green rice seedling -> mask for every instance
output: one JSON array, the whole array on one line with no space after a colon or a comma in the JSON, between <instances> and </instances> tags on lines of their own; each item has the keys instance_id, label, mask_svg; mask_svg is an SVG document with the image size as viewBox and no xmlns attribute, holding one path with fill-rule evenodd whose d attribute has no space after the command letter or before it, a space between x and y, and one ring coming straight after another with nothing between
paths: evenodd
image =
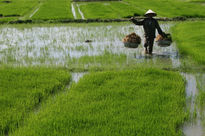
<instances>
[{"instance_id":1,"label":"green rice seedling","mask_svg":"<svg viewBox=\"0 0 205 136\"><path fill-rule=\"evenodd\" d=\"M85 18L101 18L105 19L120 18L130 17L136 15L140 15L142 16L148 9L152 9L157 12L159 16L164 17L174 17L178 16L191 17L203 17L205 12L205 10L203 10L203 6L198 4L176 0L170 0L166 1L158 0L142 0L144 1L138 0L126 0L122 2L92 2L80 4L80 8L84 14Z\"/></svg>"},{"instance_id":2,"label":"green rice seedling","mask_svg":"<svg viewBox=\"0 0 205 136\"><path fill-rule=\"evenodd\" d=\"M74 10L76 14L77 20L82 18L79 12L78 5L86 19L94 19L98 18L103 19L114 19L118 18L118 19L130 17L134 15L141 16L145 13L146 10L151 9L157 12L160 17L176 17L180 16L187 17L204 17L205 12L203 2L203 0L201 0L197 3L192 1L170 0L139 0L126 0L118 2L77 2L78 7L74 2ZM16 18L10 17L2 19L5 20L25 19L44 20L55 19L59 20L62 19L74 19L72 12L71 0L38 0L40 1L34 0L16 0L9 3L3 1L11 1L9 0L0 0L0 14L3 14L5 16L17 16ZM3 22L1 17L0 21ZM200 1L203 4L199 4Z\"/></svg>"},{"instance_id":3,"label":"green rice seedling","mask_svg":"<svg viewBox=\"0 0 205 136\"><path fill-rule=\"evenodd\" d=\"M143 15L144 11L139 8L136 8L135 6L127 4L128 3L118 2L88 2L90 3L86 3L80 4L80 8L84 14L85 16L85 18L100 18L107 19L120 18L124 18L129 16L133 16L135 12L136 13L140 15Z\"/></svg>"},{"instance_id":4,"label":"green rice seedling","mask_svg":"<svg viewBox=\"0 0 205 136\"><path fill-rule=\"evenodd\" d=\"M82 19L82 17L79 12L78 5L76 2L72 2L71 5L72 6L74 6L70 8L72 8L72 13L74 17L74 13L75 11L75 15L74 19Z\"/></svg>"},{"instance_id":5,"label":"green rice seedling","mask_svg":"<svg viewBox=\"0 0 205 136\"><path fill-rule=\"evenodd\" d=\"M88 47L86 47L82 45L78 46L77 46L70 50L81 51L88 51Z\"/></svg>"},{"instance_id":6,"label":"green rice seedling","mask_svg":"<svg viewBox=\"0 0 205 136\"><path fill-rule=\"evenodd\" d=\"M205 104L205 91L203 90L199 90L199 93L198 100L200 104L200 106L204 106Z\"/></svg>"},{"instance_id":7,"label":"green rice seedling","mask_svg":"<svg viewBox=\"0 0 205 136\"><path fill-rule=\"evenodd\" d=\"M85 4L81 4L80 6L80 10L81 9L85 17L86 18L90 19L97 18L101 18L103 19L108 18L106 19L110 18L108 19L115 18L119 18L120 15L117 14L117 12L112 12L114 11L110 8L109 4L107 5L103 4L105 3L97 2L98 3L94 2L90 3L91 2Z\"/></svg>"},{"instance_id":8,"label":"green rice seedling","mask_svg":"<svg viewBox=\"0 0 205 136\"><path fill-rule=\"evenodd\" d=\"M119 135L128 136L132 135L155 136L181 136L182 134L180 127L184 121L186 114L184 111L185 99L184 90L185 92L184 81L179 73L163 71L164 70L150 69L145 68L132 71L122 71L93 73L85 75L78 83L73 85L68 93L56 97L55 101L50 101L43 106L44 108L36 114L32 114L24 123L24 125L10 135L20 136L24 135L35 136L42 136L47 135L51 136L62 135L68 135L77 136L81 135L85 136L98 135L110 135L115 136Z\"/></svg>"},{"instance_id":9,"label":"green rice seedling","mask_svg":"<svg viewBox=\"0 0 205 136\"><path fill-rule=\"evenodd\" d=\"M205 74L203 73L198 73L197 75L196 73L197 85L198 91L199 93L197 97L197 101L198 105L202 108L200 109L204 109L205 103L205 84L204 86L205 78Z\"/></svg>"},{"instance_id":10,"label":"green rice seedling","mask_svg":"<svg viewBox=\"0 0 205 136\"><path fill-rule=\"evenodd\" d=\"M33 111L36 106L50 95L56 92L64 90L65 85L69 83L71 76L68 71L62 69L48 68L13 68L1 67L0 70L0 110L0 136L4 136L18 128L23 120L27 117L29 113Z\"/></svg>"},{"instance_id":11,"label":"green rice seedling","mask_svg":"<svg viewBox=\"0 0 205 136\"><path fill-rule=\"evenodd\" d=\"M204 86L205 78L205 74L203 73L199 73L201 74L197 74L197 78L198 84L197 84L199 92L198 96L197 97L197 104L199 105L197 105L199 108L199 112L200 110L199 114L201 122L201 124L204 128L205 124L205 111L204 113L205 109L204 110L205 102L205 84Z\"/></svg>"},{"instance_id":12,"label":"green rice seedling","mask_svg":"<svg viewBox=\"0 0 205 136\"><path fill-rule=\"evenodd\" d=\"M0 1L0 14L4 14L2 15L7 16L17 15L22 16L31 10L32 10L32 8L38 4L38 1L36 0L10 0L12 1L8 0L8 1L11 1L9 3L3 2L7 0L1 0Z\"/></svg>"},{"instance_id":13,"label":"green rice seedling","mask_svg":"<svg viewBox=\"0 0 205 136\"><path fill-rule=\"evenodd\" d=\"M205 53L204 55L205 49L205 39L204 41L205 33L205 22L201 21L197 21L193 22L187 22L181 23L177 25L173 29L173 33L174 39L177 43L177 45L179 49L179 51L182 55L190 57L198 63L201 64L205 64Z\"/></svg>"},{"instance_id":14,"label":"green rice seedling","mask_svg":"<svg viewBox=\"0 0 205 136\"><path fill-rule=\"evenodd\" d=\"M107 51L105 51L102 55L92 56L83 56L79 58L70 58L68 61L68 69L78 70L82 71L93 70L95 71L113 69L120 69L124 67L126 67L126 62L127 58L125 54L113 54Z\"/></svg>"},{"instance_id":15,"label":"green rice seedling","mask_svg":"<svg viewBox=\"0 0 205 136\"><path fill-rule=\"evenodd\" d=\"M7 18L3 17L5 18L0 18L0 22L3 22L8 23L10 21L17 20L19 18L17 17L5 17Z\"/></svg>"},{"instance_id":16,"label":"green rice seedling","mask_svg":"<svg viewBox=\"0 0 205 136\"><path fill-rule=\"evenodd\" d=\"M31 18L37 20L46 19L73 19L73 17L71 9L71 5L70 0L46 0L43 4L39 9L37 13Z\"/></svg>"},{"instance_id":17,"label":"green rice seedling","mask_svg":"<svg viewBox=\"0 0 205 136\"><path fill-rule=\"evenodd\" d=\"M144 67L151 67L169 69L176 68L178 67L174 67L179 64L175 64L176 62L169 58L165 58L149 57L149 56L136 59L133 55L130 56L126 54L118 54L112 53L108 51L105 51L103 54L95 56L83 56L79 58L69 58L68 61L68 69L76 71L93 71L112 70L119 70L132 69L136 69Z\"/></svg>"},{"instance_id":18,"label":"green rice seedling","mask_svg":"<svg viewBox=\"0 0 205 136\"><path fill-rule=\"evenodd\" d=\"M194 2L205 2L205 0L189 0L187 1Z\"/></svg>"},{"instance_id":19,"label":"green rice seedling","mask_svg":"<svg viewBox=\"0 0 205 136\"><path fill-rule=\"evenodd\" d=\"M159 16L166 17L174 17L178 16L191 17L204 17L205 10L204 9L202 5L197 4L184 1L176 0L165 0L167 1L159 0L125 0L125 2L127 2L131 4L141 8L142 9L146 10L151 9L157 12Z\"/></svg>"}]
</instances>

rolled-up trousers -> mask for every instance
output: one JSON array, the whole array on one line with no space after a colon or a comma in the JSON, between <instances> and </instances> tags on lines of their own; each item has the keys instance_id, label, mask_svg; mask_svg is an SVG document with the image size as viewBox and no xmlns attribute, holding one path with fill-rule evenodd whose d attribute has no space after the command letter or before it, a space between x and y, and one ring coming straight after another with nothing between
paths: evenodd
<instances>
[{"instance_id":1,"label":"rolled-up trousers","mask_svg":"<svg viewBox=\"0 0 205 136\"><path fill-rule=\"evenodd\" d=\"M152 53L153 49L154 39L155 38L145 37L145 42L144 46L149 53Z\"/></svg>"}]
</instances>

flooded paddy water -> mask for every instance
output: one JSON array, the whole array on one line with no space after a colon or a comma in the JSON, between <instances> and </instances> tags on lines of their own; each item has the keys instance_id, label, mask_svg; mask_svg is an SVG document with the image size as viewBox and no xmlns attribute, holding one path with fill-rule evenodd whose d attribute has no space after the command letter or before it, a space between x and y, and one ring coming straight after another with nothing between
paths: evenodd
<instances>
[{"instance_id":1,"label":"flooded paddy water","mask_svg":"<svg viewBox=\"0 0 205 136\"><path fill-rule=\"evenodd\" d=\"M76 83L87 73L84 72L77 72L79 73L75 72L73 73L72 74L72 81Z\"/></svg>"},{"instance_id":2,"label":"flooded paddy water","mask_svg":"<svg viewBox=\"0 0 205 136\"><path fill-rule=\"evenodd\" d=\"M107 52L117 55L126 54L126 64L133 63L145 63L151 65L159 65L157 64L169 65L173 68L180 68L180 59L175 42L171 46L164 48L154 45L154 52L152 56L148 56L144 55L143 50L144 38L143 33L143 28L129 23L120 23L118 24L114 23L112 24L94 24L90 25L86 24L74 25L58 25L54 26L43 25L39 26L35 25L31 26L30 25L26 26L16 25L18 26L6 25L0 27L0 64L15 66L58 66L69 67L69 60L76 59L86 56L97 56L102 55ZM205 81L205 74L196 74L182 73L187 82L186 86L187 108L190 109L192 118L196 113L196 118L186 123L183 128L183 131L186 136L203 136L205 133L202 122L204 122L202 118L204 112L200 108L196 106L196 97L198 94L198 87L205 91L205 87L203 84ZM137 33L142 39L141 45L136 49L125 48L122 42L123 37L133 32ZM170 27L174 25L174 23L167 22L169 23L161 23L162 28L166 33L170 32ZM77 82L86 73L72 73L72 81Z\"/></svg>"},{"instance_id":3,"label":"flooded paddy water","mask_svg":"<svg viewBox=\"0 0 205 136\"><path fill-rule=\"evenodd\" d=\"M186 106L188 111L189 109L190 113L190 120L185 123L183 127L183 131L185 135L186 136L204 136L205 134L204 121L204 116L205 110L199 105L197 101L198 101L197 97L199 97L199 88L201 88L201 91L205 91L205 84L204 86L205 78L205 74L203 73L182 73L182 76L184 76L186 80L186 95L187 101Z\"/></svg>"},{"instance_id":4,"label":"flooded paddy water","mask_svg":"<svg viewBox=\"0 0 205 136\"><path fill-rule=\"evenodd\" d=\"M18 26L6 26L0 27L0 63L2 64L22 66L45 65L50 66L48 65L64 66L68 67L68 61L73 58L79 58L85 56L94 56L101 55L105 52L109 52L117 55L124 54L129 58L136 58L136 62L139 63L147 61L147 56L144 56L143 51L144 38L143 35L143 28L132 24L122 23L117 24L106 24L102 25L98 24L90 25L73 25L41 26L24 26L26 27ZM165 63L166 62L176 67L180 66L177 50L174 43L172 46L165 48L154 46L154 54L149 61L153 61L153 63L166 59ZM130 32L135 32L142 37L142 44L136 49L129 49L124 47L122 40L126 35L132 33ZM169 32L169 27L174 24L169 23L164 23L160 25L165 32ZM84 42L89 39L92 42Z\"/></svg>"}]
</instances>

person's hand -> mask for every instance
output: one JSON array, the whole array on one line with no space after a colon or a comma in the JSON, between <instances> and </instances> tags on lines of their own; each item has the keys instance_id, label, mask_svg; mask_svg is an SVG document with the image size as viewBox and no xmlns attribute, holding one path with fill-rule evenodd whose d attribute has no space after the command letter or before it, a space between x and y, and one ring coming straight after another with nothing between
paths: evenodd
<instances>
[{"instance_id":1,"label":"person's hand","mask_svg":"<svg viewBox=\"0 0 205 136\"><path fill-rule=\"evenodd\" d=\"M167 38L166 32L165 34L163 31L162 36L165 38Z\"/></svg>"},{"instance_id":2,"label":"person's hand","mask_svg":"<svg viewBox=\"0 0 205 136\"><path fill-rule=\"evenodd\" d=\"M131 17L130 19L131 21L134 20L134 17Z\"/></svg>"}]
</instances>

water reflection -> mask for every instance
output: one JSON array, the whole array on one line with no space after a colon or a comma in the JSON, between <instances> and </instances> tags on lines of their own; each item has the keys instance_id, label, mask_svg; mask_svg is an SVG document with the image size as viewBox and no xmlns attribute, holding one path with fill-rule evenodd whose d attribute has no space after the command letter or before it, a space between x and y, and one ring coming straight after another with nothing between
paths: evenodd
<instances>
[{"instance_id":1,"label":"water reflection","mask_svg":"<svg viewBox=\"0 0 205 136\"><path fill-rule=\"evenodd\" d=\"M9 26L0 28L0 62L4 64L21 65L39 65L43 64L48 65L67 65L68 59L74 58L78 58L84 56L93 56L100 55L107 51L117 54L135 54L135 58L140 59L139 62L144 58L147 58L142 55L143 47L144 41L140 46L138 49L131 49L125 48L121 41L124 36L132 32L135 32L142 37L143 41L144 40L143 33L143 28L132 24L126 24L122 23L117 25L116 24L96 25L95 26L89 25L71 26L67 25L61 26L49 26L51 27L42 26L36 27L38 26L20 28L16 27ZM154 47L154 51L157 51L155 56L154 54L152 58L157 58L162 59L171 58L174 67L178 67L179 63L175 44L171 46L166 48L162 48L157 46ZM169 32L169 28L173 24L167 23L160 25L165 32ZM92 42L86 43L85 40L92 40Z\"/></svg>"},{"instance_id":2,"label":"water reflection","mask_svg":"<svg viewBox=\"0 0 205 136\"><path fill-rule=\"evenodd\" d=\"M199 88L203 90L200 91L204 91L205 88L202 89L203 86L204 88L205 75L205 74L194 74L182 73L182 74L185 78L187 83L186 84L186 96L188 100L186 106L187 104L187 109L191 110L190 111L190 116L191 120L185 123L183 127L183 132L185 135L186 136L201 136L205 135L205 132L204 127L202 122L204 121L204 109L202 109L198 106L197 105L196 100L197 102L197 97L199 94ZM196 119L195 117L196 115Z\"/></svg>"},{"instance_id":3,"label":"water reflection","mask_svg":"<svg viewBox=\"0 0 205 136\"><path fill-rule=\"evenodd\" d=\"M81 73L83 72L77 72L79 73L75 72L73 73L72 74L72 81L76 83L86 74L85 72Z\"/></svg>"}]
</instances>

